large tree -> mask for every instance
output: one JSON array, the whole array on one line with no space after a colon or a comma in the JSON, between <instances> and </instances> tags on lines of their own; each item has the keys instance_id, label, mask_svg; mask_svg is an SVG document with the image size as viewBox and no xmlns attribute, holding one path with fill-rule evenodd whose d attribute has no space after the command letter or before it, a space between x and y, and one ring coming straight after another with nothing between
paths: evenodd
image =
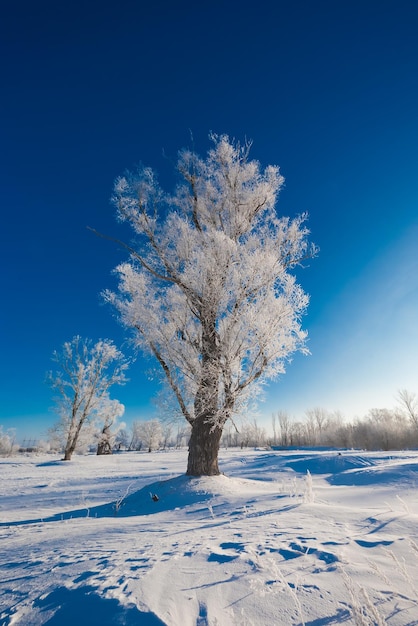
<instances>
[{"instance_id":1,"label":"large tree","mask_svg":"<svg viewBox=\"0 0 418 626\"><path fill-rule=\"evenodd\" d=\"M172 194L163 193L151 169L145 168L116 179L114 200L119 219L130 224L135 234L133 245L123 244L130 252L130 260L118 266L119 293L106 292L105 296L117 309L124 325L133 330L137 345L157 360L186 420L191 426L187 475L219 475L218 459L219 443L225 423L259 390L262 383L284 372L286 362L295 350L305 351L306 334L301 328L300 320L309 300L290 271L317 251L307 240L306 214L292 219L277 216L275 205L283 180L277 167L270 166L262 171L259 162L249 159L249 144L241 145L225 136L211 136L213 144L205 160L189 150L180 151L177 165L181 180Z\"/></svg>"},{"instance_id":2,"label":"large tree","mask_svg":"<svg viewBox=\"0 0 418 626\"><path fill-rule=\"evenodd\" d=\"M120 403L110 399L108 394L110 387L116 384L122 384L126 381L125 372L128 366L128 362L124 356L109 339L105 339L93 344L90 340L75 336L72 340L64 343L61 351L54 351L53 360L58 364L58 371L48 373L51 386L58 392L56 399L56 409L61 418L57 428L63 433L65 444L64 460L70 460L77 446L83 429L94 420L101 419L105 420L112 413L120 413Z\"/></svg>"}]
</instances>

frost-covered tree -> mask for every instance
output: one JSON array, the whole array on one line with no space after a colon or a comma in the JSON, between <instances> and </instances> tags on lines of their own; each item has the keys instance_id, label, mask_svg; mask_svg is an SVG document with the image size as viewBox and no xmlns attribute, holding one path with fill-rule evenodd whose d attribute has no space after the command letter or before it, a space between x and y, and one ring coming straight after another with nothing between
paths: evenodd
<instances>
[{"instance_id":1,"label":"frost-covered tree","mask_svg":"<svg viewBox=\"0 0 418 626\"><path fill-rule=\"evenodd\" d=\"M250 420L243 420L240 429L239 435L239 439L241 447L247 447L249 446L254 447L263 446L267 444L267 434L265 428L261 426L255 417Z\"/></svg>"},{"instance_id":2,"label":"frost-covered tree","mask_svg":"<svg viewBox=\"0 0 418 626\"><path fill-rule=\"evenodd\" d=\"M125 407L119 401L105 397L98 412L97 410L99 420L101 421L100 430L97 447L97 455L101 455L112 454L112 451L118 429L116 425L117 421L124 413Z\"/></svg>"},{"instance_id":3,"label":"frost-covered tree","mask_svg":"<svg viewBox=\"0 0 418 626\"><path fill-rule=\"evenodd\" d=\"M161 422L157 419L153 419L146 421L142 422L141 426L142 440L149 452L158 448L160 444L162 437L163 431Z\"/></svg>"},{"instance_id":4,"label":"frost-covered tree","mask_svg":"<svg viewBox=\"0 0 418 626\"><path fill-rule=\"evenodd\" d=\"M143 448L143 443L142 422L138 420L134 420L131 425L129 441L128 446L128 450L132 450L139 451Z\"/></svg>"},{"instance_id":5,"label":"frost-covered tree","mask_svg":"<svg viewBox=\"0 0 418 626\"><path fill-rule=\"evenodd\" d=\"M317 445L323 443L323 434L329 419L328 411L320 407L316 407L312 409L309 409L305 412L306 416L306 430L310 445Z\"/></svg>"},{"instance_id":6,"label":"frost-covered tree","mask_svg":"<svg viewBox=\"0 0 418 626\"><path fill-rule=\"evenodd\" d=\"M284 372L286 362L294 351L305 351L306 334L301 327L301 318L308 304L308 299L290 271L317 252L307 241L306 214L292 219L277 216L276 202L283 180L277 167L270 166L262 170L258 162L249 158L249 144L241 145L225 136L212 136L213 145L205 160L189 150L180 151L178 162L180 182L172 195L163 193L152 170L145 168L117 179L114 198L119 219L131 225L137 239L132 245L123 244L130 252L130 260L117 267L120 281L118 293L106 292L105 297L118 309L123 324L134 331L137 345L157 360L191 430L187 475L215 475L219 473L218 462L219 444L225 422L237 411L241 411L251 395L256 395L262 383Z\"/></svg>"},{"instance_id":7,"label":"frost-covered tree","mask_svg":"<svg viewBox=\"0 0 418 626\"><path fill-rule=\"evenodd\" d=\"M15 443L16 438L15 430L10 429L4 432L2 426L0 426L0 456L7 456L11 455L19 449L19 445Z\"/></svg>"},{"instance_id":8,"label":"frost-covered tree","mask_svg":"<svg viewBox=\"0 0 418 626\"><path fill-rule=\"evenodd\" d=\"M401 408L402 412L409 420L411 424L414 428L418 430L418 395L405 389L403 389L398 391L398 402Z\"/></svg>"},{"instance_id":9,"label":"frost-covered tree","mask_svg":"<svg viewBox=\"0 0 418 626\"><path fill-rule=\"evenodd\" d=\"M125 372L129 364L124 356L115 346L112 341L105 339L93 344L90 340L75 336L71 341L65 342L61 351L55 351L52 358L58 365L59 371L49 373L49 380L51 385L58 393L56 400L57 411L60 416L59 429L63 432L65 441L64 460L70 460L76 448L81 432L96 419L101 410L108 401L108 389L115 384L122 384L126 381Z\"/></svg>"},{"instance_id":10,"label":"frost-covered tree","mask_svg":"<svg viewBox=\"0 0 418 626\"><path fill-rule=\"evenodd\" d=\"M125 427L119 429L118 430L115 436L115 440L114 444L119 450L123 448L126 449L129 447L129 442L130 440L128 432Z\"/></svg>"},{"instance_id":11,"label":"frost-covered tree","mask_svg":"<svg viewBox=\"0 0 418 626\"><path fill-rule=\"evenodd\" d=\"M290 418L287 412L283 411L278 411L277 416L277 420L279 425L280 431L280 445L284 447L289 446L290 442L290 438L291 422Z\"/></svg>"},{"instance_id":12,"label":"frost-covered tree","mask_svg":"<svg viewBox=\"0 0 418 626\"><path fill-rule=\"evenodd\" d=\"M165 449L173 444L173 440L174 422L162 421L164 422L160 422L161 426L161 431L160 444L163 449Z\"/></svg>"}]
</instances>

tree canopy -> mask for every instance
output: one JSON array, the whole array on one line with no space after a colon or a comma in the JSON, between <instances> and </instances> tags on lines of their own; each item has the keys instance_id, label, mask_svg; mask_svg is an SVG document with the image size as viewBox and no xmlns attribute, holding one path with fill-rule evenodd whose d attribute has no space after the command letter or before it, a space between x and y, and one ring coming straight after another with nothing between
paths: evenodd
<instances>
[{"instance_id":1,"label":"tree canopy","mask_svg":"<svg viewBox=\"0 0 418 626\"><path fill-rule=\"evenodd\" d=\"M82 431L88 423L95 419L111 424L119 416L123 414L124 408L117 400L111 400L109 396L109 388L116 384L124 384L126 380L125 372L128 367L128 361L110 339L100 340L94 344L90 340L75 336L72 340L64 343L61 351L54 351L53 358L59 369L49 373L50 386L58 392L56 399L56 409L61 418L58 426L65 438L65 453L64 460L70 460L75 450Z\"/></svg>"},{"instance_id":2,"label":"tree canopy","mask_svg":"<svg viewBox=\"0 0 418 626\"><path fill-rule=\"evenodd\" d=\"M180 151L177 166L181 181L171 195L162 190L153 171L146 167L117 179L114 196L118 218L132 226L136 241L131 245L123 244L130 252L130 259L116 268L119 278L118 293L106 291L105 298L115 306L124 325L133 330L136 345L157 360L185 418L192 428L189 450L188 475L219 474L217 458L220 438L225 422L244 407L249 398L257 394L261 384L283 373L289 356L296 351L306 352L306 333L301 326L301 318L306 310L309 298L298 284L291 270L316 254L316 247L308 242L305 213L293 219L276 214L276 201L284 180L276 166L268 166L263 170L258 162L249 158L250 144L242 145L223 136L212 136L212 147L204 160L190 150Z\"/></svg>"}]
</instances>

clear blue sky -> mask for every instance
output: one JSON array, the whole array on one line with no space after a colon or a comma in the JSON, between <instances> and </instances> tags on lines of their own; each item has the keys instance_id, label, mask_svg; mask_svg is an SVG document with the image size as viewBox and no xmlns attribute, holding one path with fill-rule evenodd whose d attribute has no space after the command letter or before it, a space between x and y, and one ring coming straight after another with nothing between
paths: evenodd
<instances>
[{"instance_id":1,"label":"clear blue sky","mask_svg":"<svg viewBox=\"0 0 418 626\"><path fill-rule=\"evenodd\" d=\"M172 185L171 165L179 148L190 145L191 130L197 152L206 152L209 131L253 140L252 156L265 165L278 164L287 181L277 209L287 216L308 210L313 240L322 248L319 256L298 278L312 298L305 325L310 335L311 357L296 357L284 377L268 387L260 412L269 422L272 411L284 409L299 418L314 405L342 411L349 419L373 407L392 406L400 386L418 392L418 3L414 0L308 0L256 2L142 2L135 0L68 2L18 0L4 4L0 26L1 82L1 202L0 425L17 428L18 437L43 436L54 420L50 390L44 382L52 351L76 334L95 339L109 337L127 351L124 333L100 297L101 290L115 285L112 269L126 255L109 242L97 238L86 229L88 225L115 236L127 235L116 222L109 200L114 179L140 161L160 171L162 182ZM139 359L130 372L131 383L112 393L127 406L127 419L153 416L152 398L157 389L146 373L151 364Z\"/></svg>"}]
</instances>

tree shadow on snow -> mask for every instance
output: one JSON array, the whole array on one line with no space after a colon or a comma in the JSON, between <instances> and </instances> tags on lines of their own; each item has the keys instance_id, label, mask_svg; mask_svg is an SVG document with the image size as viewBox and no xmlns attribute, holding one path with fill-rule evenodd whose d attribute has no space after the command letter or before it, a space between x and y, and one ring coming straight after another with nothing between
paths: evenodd
<instances>
[{"instance_id":1,"label":"tree shadow on snow","mask_svg":"<svg viewBox=\"0 0 418 626\"><path fill-rule=\"evenodd\" d=\"M123 606L115 599L107 599L98 595L94 587L87 586L69 590L65 587L59 587L46 596L35 601L34 608L39 608L43 612L54 613L50 618L43 623L47 626L85 626L91 626L98 623L102 626L115 626L119 625L130 626L165 626L163 622L153 613L140 611L135 607L128 608Z\"/></svg>"},{"instance_id":2,"label":"tree shadow on snow","mask_svg":"<svg viewBox=\"0 0 418 626\"><path fill-rule=\"evenodd\" d=\"M62 459L57 459L59 460L53 460L40 463L36 464L36 467L44 467L63 466L69 466L69 462Z\"/></svg>"}]
</instances>

